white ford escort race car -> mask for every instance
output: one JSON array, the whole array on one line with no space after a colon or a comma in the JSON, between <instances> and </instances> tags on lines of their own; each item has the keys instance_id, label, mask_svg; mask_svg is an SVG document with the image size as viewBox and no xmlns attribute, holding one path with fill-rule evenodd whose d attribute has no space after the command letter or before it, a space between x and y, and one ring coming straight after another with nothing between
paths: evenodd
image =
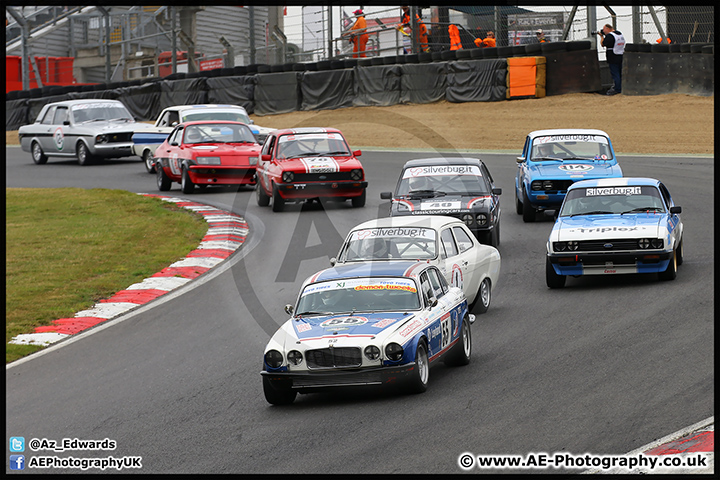
<instances>
[{"instance_id":1,"label":"white ford escort race car","mask_svg":"<svg viewBox=\"0 0 720 480\"><path fill-rule=\"evenodd\" d=\"M547 243L546 278L548 288L563 288L567 276L639 273L658 273L662 280L673 280L676 276L677 266L683 262L683 225L680 217L681 207L675 205L667 188L660 181L649 178L609 178L575 182L569 189Z\"/></svg>"}]
</instances>

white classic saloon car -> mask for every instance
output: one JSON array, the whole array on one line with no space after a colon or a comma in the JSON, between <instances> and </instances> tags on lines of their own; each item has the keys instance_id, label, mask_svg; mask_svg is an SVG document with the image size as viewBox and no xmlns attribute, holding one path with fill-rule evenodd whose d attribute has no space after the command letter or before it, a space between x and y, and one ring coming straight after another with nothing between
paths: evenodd
<instances>
[{"instance_id":1,"label":"white classic saloon car","mask_svg":"<svg viewBox=\"0 0 720 480\"><path fill-rule=\"evenodd\" d=\"M430 367L440 360L450 365L466 365L470 363L472 350L471 327L475 317L468 313L467 302L461 290L448 285L436 267L425 262L369 262L340 265L321 271L306 279L301 288L295 306L287 305L284 310L291 316L271 338L264 351L262 377L264 394L267 401L276 405L292 403L298 393L310 393L330 388L377 385L400 387L411 393L423 393L428 387Z\"/></svg>"},{"instance_id":2,"label":"white classic saloon car","mask_svg":"<svg viewBox=\"0 0 720 480\"><path fill-rule=\"evenodd\" d=\"M673 280L676 276L677 268L683 261L683 224L680 217L681 207L675 205L668 190L663 183L655 179L628 177L579 181L570 186L547 242L546 281L549 288L563 288L567 276L645 273L658 273L661 280Z\"/></svg>"},{"instance_id":3,"label":"white classic saloon car","mask_svg":"<svg viewBox=\"0 0 720 480\"><path fill-rule=\"evenodd\" d=\"M190 121L215 120L225 120L239 122L247 124L260 145L273 129L255 125L248 115L244 107L236 105L212 104L198 104L196 105L180 105L165 108L158 117L154 125L147 129L140 129L132 137L134 154L142 158L146 169L150 173L155 173L155 162L154 153L158 146L164 142L176 125Z\"/></svg>"},{"instance_id":4,"label":"white classic saloon car","mask_svg":"<svg viewBox=\"0 0 720 480\"><path fill-rule=\"evenodd\" d=\"M353 228L347 236L336 258L331 259L331 264L371 261L424 261L437 266L449 284L462 289L468 301L470 311L481 314L486 312L490 306L492 289L497 285L501 263L500 253L496 248L479 242L461 219L440 215L411 216L389 217L367 221Z\"/></svg>"},{"instance_id":5,"label":"white classic saloon car","mask_svg":"<svg viewBox=\"0 0 720 480\"><path fill-rule=\"evenodd\" d=\"M45 164L49 157L77 158L79 165L87 165L96 159L126 157L132 155L132 136L135 131L145 129L146 125L137 123L123 103L117 100L101 99L86 99L82 100L71 100L49 103L43 107L34 123L20 127L18 134L23 152L31 152L34 163Z\"/></svg>"}]
</instances>

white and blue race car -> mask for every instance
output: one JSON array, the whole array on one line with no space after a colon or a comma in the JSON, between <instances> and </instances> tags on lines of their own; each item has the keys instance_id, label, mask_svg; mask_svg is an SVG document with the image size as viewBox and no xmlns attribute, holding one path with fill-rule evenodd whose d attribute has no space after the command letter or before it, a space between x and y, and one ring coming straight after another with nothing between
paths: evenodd
<instances>
[{"instance_id":1,"label":"white and blue race car","mask_svg":"<svg viewBox=\"0 0 720 480\"><path fill-rule=\"evenodd\" d=\"M522 216L524 222L535 222L537 211L553 210L557 212L570 185L577 181L596 178L615 178L622 177L622 171L618 163L608 134L603 131L594 129L552 129L530 132L526 138L522 154L516 159L518 166L515 182L515 199L516 213Z\"/></svg>"},{"instance_id":2,"label":"white and blue race car","mask_svg":"<svg viewBox=\"0 0 720 480\"><path fill-rule=\"evenodd\" d=\"M400 261L396 262L366 262L339 265L316 273L304 282L295 306L287 305L285 310L291 317L273 336L265 348L262 375L265 399L275 405L292 403L298 393L308 393L336 387L365 385L395 385L414 393L424 392L428 384L430 366L439 360L452 365L465 365L470 362L472 346L470 325L474 320L461 289L449 285L436 267L426 262Z\"/></svg>"},{"instance_id":3,"label":"white and blue race car","mask_svg":"<svg viewBox=\"0 0 720 480\"><path fill-rule=\"evenodd\" d=\"M626 178L586 180L574 183L569 189L547 243L546 281L549 288L560 288L564 286L567 276L648 273L658 273L661 280L671 280L676 277L677 267L683 262L683 224L680 217L681 207L675 205L666 186L658 180L647 178Z\"/></svg>"}]
</instances>

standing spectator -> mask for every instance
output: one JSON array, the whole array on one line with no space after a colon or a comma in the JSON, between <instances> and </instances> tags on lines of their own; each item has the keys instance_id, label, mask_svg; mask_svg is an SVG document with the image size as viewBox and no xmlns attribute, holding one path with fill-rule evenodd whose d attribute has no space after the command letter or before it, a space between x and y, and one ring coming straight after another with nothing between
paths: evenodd
<instances>
[{"instance_id":1,"label":"standing spectator","mask_svg":"<svg viewBox=\"0 0 720 480\"><path fill-rule=\"evenodd\" d=\"M537 39L539 43L543 43L547 42L545 35L542 29L538 29L536 32Z\"/></svg>"},{"instance_id":2,"label":"standing spectator","mask_svg":"<svg viewBox=\"0 0 720 480\"><path fill-rule=\"evenodd\" d=\"M496 47L496 43L495 36L493 31L487 31L485 39L475 38L474 42L477 47L485 48Z\"/></svg>"},{"instance_id":3,"label":"standing spectator","mask_svg":"<svg viewBox=\"0 0 720 480\"><path fill-rule=\"evenodd\" d=\"M621 32L615 30L610 24L606 24L598 33L602 40L600 44L606 48L606 58L614 84L614 86L607 91L606 95L613 95L621 93L621 82L622 64L625 45L625 39Z\"/></svg>"},{"instance_id":4,"label":"standing spectator","mask_svg":"<svg viewBox=\"0 0 720 480\"><path fill-rule=\"evenodd\" d=\"M357 16L355 24L351 27L350 32L351 32L350 41L353 45L353 58L366 57L365 51L369 36L367 33L367 25L364 13L361 8L352 13Z\"/></svg>"},{"instance_id":5,"label":"standing spectator","mask_svg":"<svg viewBox=\"0 0 720 480\"><path fill-rule=\"evenodd\" d=\"M450 50L458 50L463 49L458 27L454 24L450 24L448 28L449 35L450 39Z\"/></svg>"}]
</instances>

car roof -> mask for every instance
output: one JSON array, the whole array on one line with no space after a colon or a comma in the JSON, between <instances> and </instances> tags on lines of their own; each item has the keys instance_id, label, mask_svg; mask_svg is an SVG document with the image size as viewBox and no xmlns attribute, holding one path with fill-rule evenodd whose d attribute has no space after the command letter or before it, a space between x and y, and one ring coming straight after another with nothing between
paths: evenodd
<instances>
[{"instance_id":1,"label":"car roof","mask_svg":"<svg viewBox=\"0 0 720 480\"><path fill-rule=\"evenodd\" d=\"M239 109L245 111L247 110L244 107L236 105L224 104L198 104L194 105L179 105L165 108L163 111L170 109L184 110L201 109Z\"/></svg>"},{"instance_id":2,"label":"car roof","mask_svg":"<svg viewBox=\"0 0 720 480\"><path fill-rule=\"evenodd\" d=\"M446 165L479 165L483 163L479 158L463 157L434 157L430 158L416 159L407 161L403 167L404 169L423 166Z\"/></svg>"},{"instance_id":3,"label":"car roof","mask_svg":"<svg viewBox=\"0 0 720 480\"><path fill-rule=\"evenodd\" d=\"M370 261L366 262L354 262L350 264L338 264L334 266L316 273L305 281L304 284L312 283L345 278L372 277L415 277L425 267L430 265L429 262L405 261L383 262L377 262Z\"/></svg>"},{"instance_id":4,"label":"car roof","mask_svg":"<svg viewBox=\"0 0 720 480\"><path fill-rule=\"evenodd\" d=\"M539 136L562 135L599 135L604 136L609 138L609 135L605 132L601 130L595 129L587 129L570 128L566 129L547 129L534 131L529 133L528 135L531 139Z\"/></svg>"},{"instance_id":5,"label":"car roof","mask_svg":"<svg viewBox=\"0 0 720 480\"><path fill-rule=\"evenodd\" d=\"M460 219L453 217L438 215L417 215L414 216L385 217L364 222L352 228L351 231L366 229L377 228L404 227L416 227L429 228L437 230L447 225L454 224L464 224Z\"/></svg>"},{"instance_id":6,"label":"car roof","mask_svg":"<svg viewBox=\"0 0 720 480\"><path fill-rule=\"evenodd\" d=\"M118 103L125 107L125 106L121 101L114 99L77 99L73 100L67 100L49 103L45 106L51 106L60 105L71 106L80 104L97 103Z\"/></svg>"},{"instance_id":7,"label":"car roof","mask_svg":"<svg viewBox=\"0 0 720 480\"><path fill-rule=\"evenodd\" d=\"M342 134L340 130L334 128L316 127L305 127L299 128L278 129L271 133L276 135L297 134L322 133L338 133Z\"/></svg>"},{"instance_id":8,"label":"car roof","mask_svg":"<svg viewBox=\"0 0 720 480\"><path fill-rule=\"evenodd\" d=\"M657 179L642 177L623 177L619 178L611 178L591 179L579 181L572 184L568 189L569 190L580 188L597 187L623 186L633 185L631 186L657 186L661 183Z\"/></svg>"}]
</instances>

